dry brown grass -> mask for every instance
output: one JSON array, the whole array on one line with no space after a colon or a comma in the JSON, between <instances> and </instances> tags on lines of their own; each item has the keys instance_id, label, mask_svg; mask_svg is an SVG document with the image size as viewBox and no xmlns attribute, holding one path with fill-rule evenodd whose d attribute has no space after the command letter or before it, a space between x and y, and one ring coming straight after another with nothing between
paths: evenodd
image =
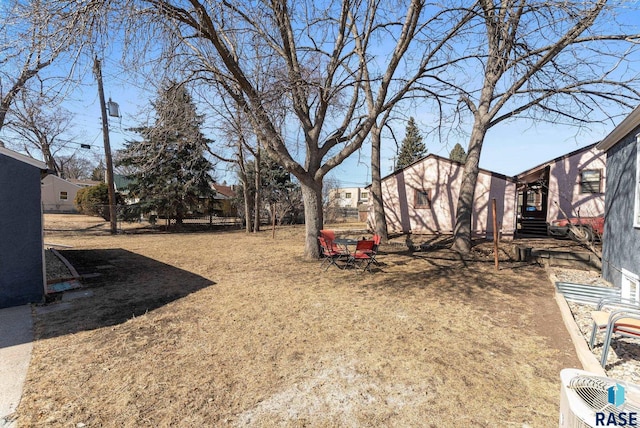
<instances>
[{"instance_id":1,"label":"dry brown grass","mask_svg":"<svg viewBox=\"0 0 640 428\"><path fill-rule=\"evenodd\" d=\"M20 426L259 426L348 426L431 426L544 427L557 425L560 368L579 365L553 300L553 290L542 267L505 262L500 272L478 251L475 260L461 261L448 250L412 254L399 247L384 246L373 274L319 268L319 263L301 259L303 227L280 228L274 241L270 232L248 235L240 231L207 233L104 235L104 225L73 232L60 225L67 217L47 216L47 240L75 246L62 252L82 274L98 272L102 275L84 281L94 295L37 309L37 337L24 394L18 413Z\"/></svg>"}]
</instances>

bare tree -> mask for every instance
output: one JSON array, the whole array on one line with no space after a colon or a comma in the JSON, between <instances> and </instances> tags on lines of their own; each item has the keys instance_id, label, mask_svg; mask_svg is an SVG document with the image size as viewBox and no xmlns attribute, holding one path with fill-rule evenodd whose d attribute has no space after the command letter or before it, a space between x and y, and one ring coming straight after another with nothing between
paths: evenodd
<instances>
[{"instance_id":1,"label":"bare tree","mask_svg":"<svg viewBox=\"0 0 640 428\"><path fill-rule=\"evenodd\" d=\"M393 109L397 109L403 101L414 97L431 99L440 111L441 104L452 97L451 87L443 82L442 72L456 59L450 57L451 48L450 44L473 17L474 12L454 6L445 8L438 5L432 15L415 22L416 27L412 41L419 46L412 51L404 67L405 71L405 78L393 80L391 85L386 89L389 95L384 109L378 109L376 102L380 97L375 95L370 62L367 57L369 54L366 49L357 49L362 65L364 78L362 84L369 114L375 118L370 130L371 144L371 167L372 175L371 196L373 212L373 231L380 236L383 243L388 240L388 232L382 194L381 173L381 158L382 132L385 127L391 129L388 125ZM369 46L371 33L366 33L356 39L357 46ZM385 87L380 85L379 90Z\"/></svg>"},{"instance_id":2,"label":"bare tree","mask_svg":"<svg viewBox=\"0 0 640 428\"><path fill-rule=\"evenodd\" d=\"M72 153L74 154L63 156L57 156L57 163L60 170L60 177L67 179L87 179L91 177L91 173L94 168L93 164L86 158L78 155L77 153Z\"/></svg>"},{"instance_id":3,"label":"bare tree","mask_svg":"<svg viewBox=\"0 0 640 428\"><path fill-rule=\"evenodd\" d=\"M38 158L39 156L34 156L34 150L40 153L41 157L51 171L55 171L57 175L62 175L62 157L74 138L69 133L72 129L73 115L68 111L60 107L48 110L49 101L45 96L35 99L24 91L19 98L19 102L15 103L10 119L5 126L19 137L14 139L13 145L29 154L29 156Z\"/></svg>"},{"instance_id":4,"label":"bare tree","mask_svg":"<svg viewBox=\"0 0 640 428\"><path fill-rule=\"evenodd\" d=\"M151 23L156 31L146 31L157 42L162 36L166 47L162 59L180 63L180 69L190 71L194 78L209 79L223 86L228 96L232 97L243 110L265 150L300 181L304 199L306 226L305 255L312 258L319 257L316 235L322 226L322 180L325 175L361 147L377 117L390 107L390 100L398 100L389 91L399 72L400 66L417 32L422 28L420 24L425 5L422 0L408 0L399 2L346 0L317 4L310 2L288 2L281 0L248 3L230 0L218 2L167 0L132 0L142 14L136 16L133 23ZM295 120L285 132L278 127L268 106L276 98L286 101ZM366 108L361 88L365 80L376 86ZM363 66L376 57L381 69L367 78ZM255 78L256 64L261 64L260 70L268 76L273 84L265 85ZM297 138L289 137L297 131Z\"/></svg>"},{"instance_id":5,"label":"bare tree","mask_svg":"<svg viewBox=\"0 0 640 428\"><path fill-rule=\"evenodd\" d=\"M59 93L63 85L69 82L79 55L83 48L94 43L93 32L104 15L102 11L107 9L104 2L96 0L8 0L0 6L0 71L0 131L4 125L7 114L20 93L25 91L28 82L61 57L65 57L65 66L61 76L50 76L51 85L40 85L47 90L52 89Z\"/></svg>"},{"instance_id":6,"label":"bare tree","mask_svg":"<svg viewBox=\"0 0 640 428\"><path fill-rule=\"evenodd\" d=\"M581 124L610 117L606 106L614 104L628 108L637 103L640 94L633 86L633 77L625 77L624 71L630 50L635 50L637 34L611 33L618 30L613 12L615 6L607 6L606 0L591 2L561 2L513 0L507 1L479 0L475 9L475 17L466 38L468 45L461 40L459 59L455 64L462 77L471 68L482 71L481 79L471 78L464 82L455 80L463 104L471 114L472 126L457 208L453 248L463 254L471 250L471 217L481 151L487 132L490 128L510 118L519 117L535 120Z\"/></svg>"}]
</instances>

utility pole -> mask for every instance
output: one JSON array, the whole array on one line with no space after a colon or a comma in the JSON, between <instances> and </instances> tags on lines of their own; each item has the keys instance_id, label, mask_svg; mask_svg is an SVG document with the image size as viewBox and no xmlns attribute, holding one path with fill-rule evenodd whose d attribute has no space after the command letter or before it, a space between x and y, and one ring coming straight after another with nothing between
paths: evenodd
<instances>
[{"instance_id":1,"label":"utility pole","mask_svg":"<svg viewBox=\"0 0 640 428\"><path fill-rule=\"evenodd\" d=\"M96 75L102 118L102 126L104 143L106 166L106 177L108 189L110 226L111 234L117 234L116 204L113 171L113 164L110 146L107 111L104 94L100 62L96 56L94 60L94 71Z\"/></svg>"}]
</instances>

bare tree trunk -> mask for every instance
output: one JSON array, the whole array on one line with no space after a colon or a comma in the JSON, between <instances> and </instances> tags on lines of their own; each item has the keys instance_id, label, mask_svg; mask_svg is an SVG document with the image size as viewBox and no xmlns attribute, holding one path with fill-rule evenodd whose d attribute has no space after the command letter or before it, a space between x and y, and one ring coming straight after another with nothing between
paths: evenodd
<instances>
[{"instance_id":1,"label":"bare tree trunk","mask_svg":"<svg viewBox=\"0 0 640 428\"><path fill-rule=\"evenodd\" d=\"M41 147L44 161L49 169L52 171L55 171L56 175L60 175L60 171L59 171L56 163L51 151L50 144L46 141L41 141Z\"/></svg>"},{"instance_id":2,"label":"bare tree trunk","mask_svg":"<svg viewBox=\"0 0 640 428\"><path fill-rule=\"evenodd\" d=\"M303 197L305 218L305 229L306 233L305 240L305 249L304 253L307 258L312 259L316 259L320 256L317 238L323 226L322 195L322 181L306 181L300 183Z\"/></svg>"},{"instance_id":3,"label":"bare tree trunk","mask_svg":"<svg viewBox=\"0 0 640 428\"><path fill-rule=\"evenodd\" d=\"M251 228L250 213L251 213L248 177L247 176L243 150L243 141L239 137L237 146L238 152L238 162L239 172L241 183L243 187L244 216L245 218L245 229L246 233L251 233Z\"/></svg>"},{"instance_id":4,"label":"bare tree trunk","mask_svg":"<svg viewBox=\"0 0 640 428\"><path fill-rule=\"evenodd\" d=\"M468 254L472 246L472 238L471 234L472 223L473 205L478 174L479 174L479 163L480 155L486 132L486 127L480 119L476 118L469 145L467 152L467 159L464 166L462 181L460 187L456 213L456 223L454 229L454 240L451 248L462 254Z\"/></svg>"},{"instance_id":5,"label":"bare tree trunk","mask_svg":"<svg viewBox=\"0 0 640 428\"><path fill-rule=\"evenodd\" d=\"M382 195L381 174L381 134L382 128L376 124L371 129L372 154L371 155L372 181L371 191L370 193L372 201L374 220L374 232L380 236L383 243L386 243L388 239L388 232Z\"/></svg>"},{"instance_id":6,"label":"bare tree trunk","mask_svg":"<svg viewBox=\"0 0 640 428\"><path fill-rule=\"evenodd\" d=\"M260 168L261 159L260 146L258 145L255 156L255 173L254 177L255 183L254 206L254 225L253 232L255 233L260 231L261 209L261 166Z\"/></svg>"}]
</instances>

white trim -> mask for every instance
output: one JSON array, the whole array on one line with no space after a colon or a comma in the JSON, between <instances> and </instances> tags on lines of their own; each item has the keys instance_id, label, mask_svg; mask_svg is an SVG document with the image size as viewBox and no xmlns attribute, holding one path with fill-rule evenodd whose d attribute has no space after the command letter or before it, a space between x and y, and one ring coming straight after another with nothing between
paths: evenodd
<instances>
[{"instance_id":1,"label":"white trim","mask_svg":"<svg viewBox=\"0 0 640 428\"><path fill-rule=\"evenodd\" d=\"M630 299L636 302L640 302L640 278L638 275L623 268L621 270L622 274L621 285L621 296L626 299Z\"/></svg>"},{"instance_id":2,"label":"white trim","mask_svg":"<svg viewBox=\"0 0 640 428\"><path fill-rule=\"evenodd\" d=\"M636 137L636 162L635 187L633 195L634 199L633 224L634 228L640 228L640 133Z\"/></svg>"}]
</instances>

